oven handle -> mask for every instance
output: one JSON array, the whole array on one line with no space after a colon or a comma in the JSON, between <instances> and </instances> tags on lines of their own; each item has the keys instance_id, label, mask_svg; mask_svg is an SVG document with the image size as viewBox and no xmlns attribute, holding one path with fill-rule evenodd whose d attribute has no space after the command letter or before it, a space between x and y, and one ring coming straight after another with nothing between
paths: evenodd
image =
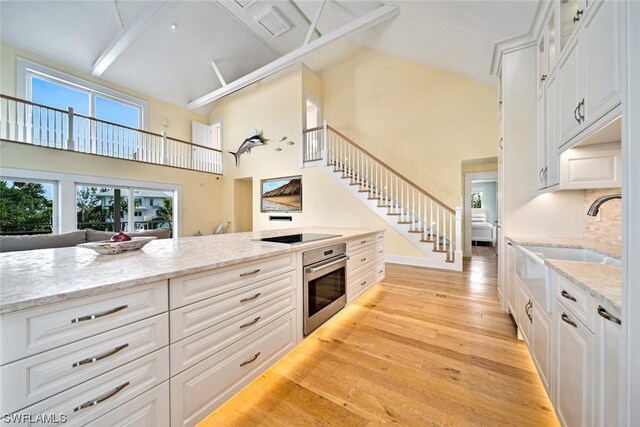
<instances>
[{"instance_id":1,"label":"oven handle","mask_svg":"<svg viewBox=\"0 0 640 427\"><path fill-rule=\"evenodd\" d=\"M308 274L312 274L325 269L326 268L334 265L340 263L349 259L349 257L345 255L342 256L334 260L324 264L314 267L307 267L304 271Z\"/></svg>"}]
</instances>

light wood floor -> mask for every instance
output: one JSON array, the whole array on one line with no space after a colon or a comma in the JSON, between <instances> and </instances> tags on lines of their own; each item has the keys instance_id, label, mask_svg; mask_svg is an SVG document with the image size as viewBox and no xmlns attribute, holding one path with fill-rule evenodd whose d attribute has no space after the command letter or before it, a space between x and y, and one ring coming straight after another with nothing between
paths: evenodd
<instances>
[{"instance_id":1,"label":"light wood floor","mask_svg":"<svg viewBox=\"0 0 640 427\"><path fill-rule=\"evenodd\" d=\"M392 423L402 425L425 426L455 425L460 426L557 426L558 422L524 344L516 340L516 332L510 317L501 311L497 299L496 261L494 257L477 257L465 262L465 273L459 273L388 264L385 280L325 324L286 357L205 420L201 426L356 426Z\"/></svg>"}]
</instances>

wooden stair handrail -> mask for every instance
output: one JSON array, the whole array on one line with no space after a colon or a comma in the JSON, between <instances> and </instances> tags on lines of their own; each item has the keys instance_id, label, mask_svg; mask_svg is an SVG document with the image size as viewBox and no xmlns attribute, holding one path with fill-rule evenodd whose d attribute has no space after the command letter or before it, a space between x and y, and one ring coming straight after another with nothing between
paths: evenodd
<instances>
[{"instance_id":1,"label":"wooden stair handrail","mask_svg":"<svg viewBox=\"0 0 640 427\"><path fill-rule=\"evenodd\" d=\"M424 190L416 184L397 171L381 160L359 145L349 138L337 130L329 125L328 128L329 129L344 139L378 163L391 172L403 180L408 184L412 186L418 191L435 202L443 207L447 211L455 215L455 210L451 208L428 192Z\"/></svg>"},{"instance_id":2,"label":"wooden stair handrail","mask_svg":"<svg viewBox=\"0 0 640 427\"><path fill-rule=\"evenodd\" d=\"M307 133L315 131L322 130L323 128L323 126L317 126L317 127L305 129L303 129L303 133Z\"/></svg>"}]
</instances>

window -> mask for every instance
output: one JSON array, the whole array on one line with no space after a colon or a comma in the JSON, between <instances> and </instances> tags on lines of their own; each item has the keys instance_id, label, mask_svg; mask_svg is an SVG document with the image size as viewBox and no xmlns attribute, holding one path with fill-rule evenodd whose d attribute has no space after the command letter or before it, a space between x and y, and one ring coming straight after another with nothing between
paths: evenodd
<instances>
[{"instance_id":1,"label":"window","mask_svg":"<svg viewBox=\"0 0 640 427\"><path fill-rule=\"evenodd\" d=\"M482 208L483 206L483 193L481 192L472 192L471 195L471 207L474 208Z\"/></svg>"},{"instance_id":2,"label":"window","mask_svg":"<svg viewBox=\"0 0 640 427\"><path fill-rule=\"evenodd\" d=\"M18 96L36 103L64 110L72 106L75 113L138 129L146 129L146 113L147 103L141 100L108 88L18 57L17 90Z\"/></svg>"},{"instance_id":3,"label":"window","mask_svg":"<svg viewBox=\"0 0 640 427\"><path fill-rule=\"evenodd\" d=\"M43 182L14 180L1 180L0 185L0 234L50 234L55 230L53 206L54 194L54 184L50 182Z\"/></svg>"},{"instance_id":4,"label":"window","mask_svg":"<svg viewBox=\"0 0 640 427\"><path fill-rule=\"evenodd\" d=\"M0 234L18 234L59 233L88 228L111 232L116 232L122 229L128 232L145 229L169 228L174 236L180 235L177 206L180 186L171 184L78 175L55 172L38 171L9 168L3 168L3 175L0 179ZM70 193L75 193L75 198L58 197ZM151 199L158 206L151 206Z\"/></svg>"},{"instance_id":5,"label":"window","mask_svg":"<svg viewBox=\"0 0 640 427\"><path fill-rule=\"evenodd\" d=\"M308 129L314 128L320 126L321 119L320 110L320 106L318 102L308 96L307 96L305 100L306 111L305 118L305 128Z\"/></svg>"}]
</instances>

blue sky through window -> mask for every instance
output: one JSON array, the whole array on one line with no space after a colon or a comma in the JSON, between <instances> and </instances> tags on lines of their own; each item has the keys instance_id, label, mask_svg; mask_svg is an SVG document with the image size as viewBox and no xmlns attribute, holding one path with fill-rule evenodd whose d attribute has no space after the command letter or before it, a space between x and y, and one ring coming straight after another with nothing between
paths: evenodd
<instances>
[{"instance_id":1,"label":"blue sky through window","mask_svg":"<svg viewBox=\"0 0 640 427\"><path fill-rule=\"evenodd\" d=\"M89 115L90 107L90 93L79 89L75 89L66 85L53 82L33 76L31 83L31 101L40 104L64 110L71 106L76 114ZM99 119L134 128L140 128L140 109L99 95L95 95L95 112L94 116Z\"/></svg>"},{"instance_id":2,"label":"blue sky through window","mask_svg":"<svg viewBox=\"0 0 640 427\"><path fill-rule=\"evenodd\" d=\"M113 100L97 96L96 99L96 107L95 117L99 119L115 123L134 128L139 128L139 109Z\"/></svg>"},{"instance_id":3,"label":"blue sky through window","mask_svg":"<svg viewBox=\"0 0 640 427\"><path fill-rule=\"evenodd\" d=\"M36 103L45 105L60 109L66 110L69 106L73 107L76 113L85 115L89 115L89 93L78 90L35 77L33 77L31 87L32 97L31 101Z\"/></svg>"}]
</instances>

